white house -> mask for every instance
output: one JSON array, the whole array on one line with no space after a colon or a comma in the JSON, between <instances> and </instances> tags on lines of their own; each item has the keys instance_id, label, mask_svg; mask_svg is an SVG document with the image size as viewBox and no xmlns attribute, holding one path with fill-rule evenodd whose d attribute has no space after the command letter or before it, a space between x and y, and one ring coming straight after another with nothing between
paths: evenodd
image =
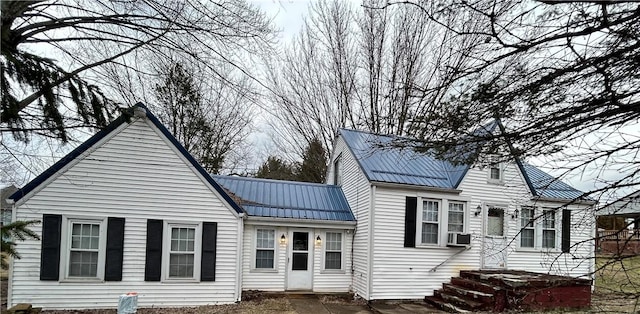
<instances>
[{"instance_id":1,"label":"white house","mask_svg":"<svg viewBox=\"0 0 640 314\"><path fill-rule=\"evenodd\" d=\"M341 185L357 221L357 231L354 238L353 292L368 300L385 299L418 299L431 294L461 270L494 268L511 269L575 276L589 276L593 268L593 238L595 223L590 207L594 202L580 200L583 193L557 180L533 166L519 161L481 166L457 166L408 149L392 148L393 137L350 130L341 130L335 143L327 178L330 183Z\"/></svg>"},{"instance_id":2,"label":"white house","mask_svg":"<svg viewBox=\"0 0 640 314\"><path fill-rule=\"evenodd\" d=\"M23 302L50 309L115 308L118 295L132 291L139 293L139 307L168 307L239 302L243 290L337 292L352 292L366 299L421 299L463 269L493 268L520 269L578 276L587 274L593 267L591 236L594 226L583 219L589 203L567 201L577 199L582 194L530 165L519 162L492 165L488 168L453 166L430 157L396 149L382 150L376 147L392 138L356 131L340 130L328 171L329 185L209 175L144 106L139 103L10 197L14 220L42 220L33 230L43 237L41 241L28 240L17 244L23 259L14 260L10 271L8 306Z\"/></svg>"}]
</instances>

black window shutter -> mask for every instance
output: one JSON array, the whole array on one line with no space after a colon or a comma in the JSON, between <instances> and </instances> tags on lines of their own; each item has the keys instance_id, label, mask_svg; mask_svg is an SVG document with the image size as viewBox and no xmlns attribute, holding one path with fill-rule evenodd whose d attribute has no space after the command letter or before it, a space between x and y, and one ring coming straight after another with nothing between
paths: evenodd
<instances>
[{"instance_id":1,"label":"black window shutter","mask_svg":"<svg viewBox=\"0 0 640 314\"><path fill-rule=\"evenodd\" d=\"M147 222L146 255L145 264L145 281L161 281L162 252L163 222L162 220L148 219Z\"/></svg>"},{"instance_id":2,"label":"black window shutter","mask_svg":"<svg viewBox=\"0 0 640 314\"><path fill-rule=\"evenodd\" d=\"M55 281L59 280L60 256L61 228L62 216L60 215L43 214L43 220L41 248L40 280L51 280Z\"/></svg>"},{"instance_id":3,"label":"black window shutter","mask_svg":"<svg viewBox=\"0 0 640 314\"><path fill-rule=\"evenodd\" d=\"M217 237L217 222L203 222L202 239L202 246L201 269L201 281L215 281L216 259Z\"/></svg>"},{"instance_id":4,"label":"black window shutter","mask_svg":"<svg viewBox=\"0 0 640 314\"><path fill-rule=\"evenodd\" d=\"M123 252L124 246L124 238L125 218L108 217L107 234L106 255L105 264L105 281L122 281L122 276Z\"/></svg>"},{"instance_id":5,"label":"black window shutter","mask_svg":"<svg viewBox=\"0 0 640 314\"><path fill-rule=\"evenodd\" d=\"M561 240L562 252L567 254L570 250L571 242L570 236L571 230L571 210L565 209L563 209L562 214L562 236Z\"/></svg>"},{"instance_id":6,"label":"black window shutter","mask_svg":"<svg viewBox=\"0 0 640 314\"><path fill-rule=\"evenodd\" d=\"M416 227L417 203L417 197L406 197L405 212L405 224L404 243L404 247L415 247Z\"/></svg>"}]
</instances>

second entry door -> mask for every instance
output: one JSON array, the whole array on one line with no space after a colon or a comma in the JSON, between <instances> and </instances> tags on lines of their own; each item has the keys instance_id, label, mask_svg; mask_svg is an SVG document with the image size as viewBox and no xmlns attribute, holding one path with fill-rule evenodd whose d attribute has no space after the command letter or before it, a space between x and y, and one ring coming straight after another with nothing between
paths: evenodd
<instances>
[{"instance_id":1,"label":"second entry door","mask_svg":"<svg viewBox=\"0 0 640 314\"><path fill-rule=\"evenodd\" d=\"M289 247L288 266L288 290L312 290L312 253L311 236L310 232L294 230L290 232L289 238L291 239Z\"/></svg>"}]
</instances>

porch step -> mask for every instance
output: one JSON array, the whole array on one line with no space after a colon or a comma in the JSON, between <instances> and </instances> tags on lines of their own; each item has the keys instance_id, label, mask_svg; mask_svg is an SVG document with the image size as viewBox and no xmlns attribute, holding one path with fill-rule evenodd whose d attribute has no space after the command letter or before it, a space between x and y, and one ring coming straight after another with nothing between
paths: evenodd
<instances>
[{"instance_id":1,"label":"porch step","mask_svg":"<svg viewBox=\"0 0 640 314\"><path fill-rule=\"evenodd\" d=\"M475 271L460 271L460 276L451 278L451 282L443 284L442 288L434 291L432 296L426 296L425 301L443 310L452 312L475 311L490 311L499 312L510 309L529 310L546 310L558 308L585 308L590 306L591 299L590 280L513 270L477 270Z\"/></svg>"},{"instance_id":2,"label":"porch step","mask_svg":"<svg viewBox=\"0 0 640 314\"><path fill-rule=\"evenodd\" d=\"M442 291L448 294L457 296L457 297L478 302L484 305L487 304L493 304L495 300L493 293L487 293L474 290L464 287L459 286L452 284L444 283Z\"/></svg>"},{"instance_id":3,"label":"porch step","mask_svg":"<svg viewBox=\"0 0 640 314\"><path fill-rule=\"evenodd\" d=\"M466 288L468 289L493 295L498 289L498 288L492 285L475 280L466 278L457 277L453 277L451 280L451 284L460 287Z\"/></svg>"},{"instance_id":4,"label":"porch step","mask_svg":"<svg viewBox=\"0 0 640 314\"><path fill-rule=\"evenodd\" d=\"M469 313L470 311L460 308L443 300L441 297L437 296L426 296L424 299L425 302L436 307L437 308L442 310L445 311L453 313Z\"/></svg>"},{"instance_id":5,"label":"porch step","mask_svg":"<svg viewBox=\"0 0 640 314\"><path fill-rule=\"evenodd\" d=\"M434 291L434 296L440 297L444 301L457 307L466 310L475 311L483 308L483 303L472 300L466 297L461 297L451 293L445 292L447 291L440 290Z\"/></svg>"}]
</instances>

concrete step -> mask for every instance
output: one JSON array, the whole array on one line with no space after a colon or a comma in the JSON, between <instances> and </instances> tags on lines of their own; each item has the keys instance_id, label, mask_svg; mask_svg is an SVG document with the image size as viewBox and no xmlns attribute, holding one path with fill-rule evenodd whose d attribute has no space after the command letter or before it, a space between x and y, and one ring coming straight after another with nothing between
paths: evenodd
<instances>
[{"instance_id":1,"label":"concrete step","mask_svg":"<svg viewBox=\"0 0 640 314\"><path fill-rule=\"evenodd\" d=\"M464 287L462 287L452 284L445 283L443 286L443 292L457 296L464 299L470 300L484 304L483 308L486 309L492 308L495 301L494 295L491 293L487 293L478 291Z\"/></svg>"},{"instance_id":2,"label":"concrete step","mask_svg":"<svg viewBox=\"0 0 640 314\"><path fill-rule=\"evenodd\" d=\"M448 293L441 290L434 291L434 296L440 297L442 299L446 302L454 305L459 308L472 311L483 309L485 306L485 304L465 298L457 296L453 294Z\"/></svg>"},{"instance_id":3,"label":"concrete step","mask_svg":"<svg viewBox=\"0 0 640 314\"><path fill-rule=\"evenodd\" d=\"M441 310L453 313L469 313L470 311L460 308L452 304L445 301L441 298L438 296L426 296L424 300L425 300L426 303L431 305Z\"/></svg>"}]
</instances>

